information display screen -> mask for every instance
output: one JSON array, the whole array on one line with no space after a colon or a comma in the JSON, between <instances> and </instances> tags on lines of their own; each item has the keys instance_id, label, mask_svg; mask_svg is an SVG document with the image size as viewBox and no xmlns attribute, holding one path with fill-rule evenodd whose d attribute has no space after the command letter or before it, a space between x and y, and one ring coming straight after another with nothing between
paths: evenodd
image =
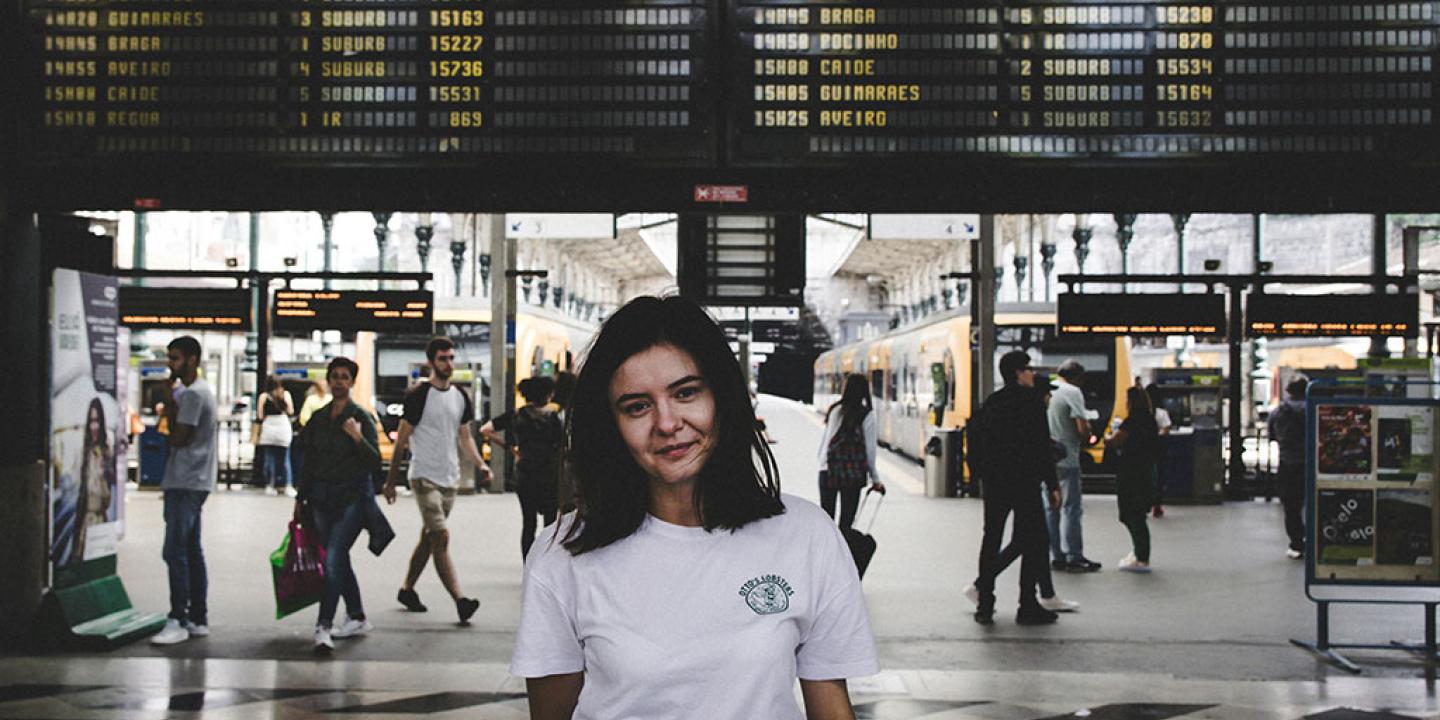
<instances>
[{"instance_id":1,"label":"information display screen","mask_svg":"<svg viewBox=\"0 0 1440 720\"><path fill-rule=\"evenodd\" d=\"M308 332L318 330L363 331L427 334L433 330L433 294L428 292L282 290L275 292L273 304L273 329L277 332Z\"/></svg>"},{"instance_id":2,"label":"information display screen","mask_svg":"<svg viewBox=\"0 0 1440 720\"><path fill-rule=\"evenodd\" d=\"M251 329L251 293L244 289L121 287L119 291L120 324L133 329L165 328L194 330L247 331Z\"/></svg>"},{"instance_id":3,"label":"information display screen","mask_svg":"<svg viewBox=\"0 0 1440 720\"><path fill-rule=\"evenodd\" d=\"M1418 332L1418 296L1411 294L1361 295L1329 295L1321 296L1250 293L1246 301L1246 323L1250 336L1398 336L1415 337Z\"/></svg>"},{"instance_id":4,"label":"information display screen","mask_svg":"<svg viewBox=\"0 0 1440 720\"><path fill-rule=\"evenodd\" d=\"M27 25L26 80L19 118L21 161L50 194L116 192L104 175L156 186L155 174L125 175L138 164L219 175L270 170L297 172L288 190L318 206L355 205L355 198L510 198L512 204L579 211L662 197L685 205L694 187L719 182L745 187L750 206L855 197L911 212L917 196L936 204L943 190L894 182L921 162L962 173L970 206L996 206L1019 193L1033 203L1048 199L1036 183L1064 184L1052 204L1147 202L1171 207L1182 179L1207 179L1183 188L1184 197L1219 196L1231 209L1254 201L1247 188L1262 188L1285 205L1334 206L1336 197L1392 198L1350 173L1315 172L1305 166L1380 172L1404 191L1440 174L1435 60L1440 36L1439 0L506 0L22 0ZM309 179L304 172L372 169L352 192ZM628 170L619 178L575 171L586 160ZM237 182L229 196L264 194L265 182ZM164 187L174 194L204 193L184 177ZM455 172L448 185L432 174L399 175L395 170ZM1135 175L1165 171L1159 183ZM58 167L85 169L66 177Z\"/></svg>"},{"instance_id":5,"label":"information display screen","mask_svg":"<svg viewBox=\"0 0 1440 720\"><path fill-rule=\"evenodd\" d=\"M1086 294L1064 293L1058 296L1057 321L1061 334L1120 335L1214 335L1224 333L1226 316L1223 296L1215 294Z\"/></svg>"},{"instance_id":6,"label":"information display screen","mask_svg":"<svg viewBox=\"0 0 1440 720\"><path fill-rule=\"evenodd\" d=\"M706 74L711 17L704 0L586 0L467 0L27 0L38 107L26 124L36 131L25 152L32 158L198 156L261 157L289 164L311 161L362 164L394 159L433 163L479 157L550 156L558 161L589 157L667 162L709 160L714 153Z\"/></svg>"},{"instance_id":7,"label":"information display screen","mask_svg":"<svg viewBox=\"0 0 1440 720\"><path fill-rule=\"evenodd\" d=\"M930 158L1112 158L1137 159L1234 158L1249 154L1327 155L1372 153L1436 155L1434 69L1438 13L1434 0L1378 2L1153 1L956 3L945 0L901 0L882 2L775 2L736 0L733 9L736 94L733 149L741 161L763 163L919 156Z\"/></svg>"}]
</instances>

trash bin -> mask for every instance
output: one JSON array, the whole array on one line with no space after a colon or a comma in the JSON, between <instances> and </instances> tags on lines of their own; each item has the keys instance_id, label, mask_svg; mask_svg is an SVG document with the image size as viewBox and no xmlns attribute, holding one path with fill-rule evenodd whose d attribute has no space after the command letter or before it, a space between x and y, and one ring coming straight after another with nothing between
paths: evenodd
<instances>
[{"instance_id":1,"label":"trash bin","mask_svg":"<svg viewBox=\"0 0 1440 720\"><path fill-rule=\"evenodd\" d=\"M168 458L168 447L165 435L161 434L155 426L147 426L140 436L139 443L140 447L139 480L140 487L153 488L158 488L162 482Z\"/></svg>"},{"instance_id":2,"label":"trash bin","mask_svg":"<svg viewBox=\"0 0 1440 720\"><path fill-rule=\"evenodd\" d=\"M926 497L955 497L963 475L960 430L937 429L933 431L925 446L924 457Z\"/></svg>"}]
</instances>

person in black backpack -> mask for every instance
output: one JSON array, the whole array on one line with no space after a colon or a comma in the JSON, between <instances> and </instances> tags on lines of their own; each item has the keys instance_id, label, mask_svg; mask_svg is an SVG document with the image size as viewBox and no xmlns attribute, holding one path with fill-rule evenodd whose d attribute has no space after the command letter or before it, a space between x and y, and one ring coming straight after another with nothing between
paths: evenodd
<instances>
[{"instance_id":1,"label":"person in black backpack","mask_svg":"<svg viewBox=\"0 0 1440 720\"><path fill-rule=\"evenodd\" d=\"M988 397L969 426L969 441L972 472L978 472L983 483L984 529L979 558L979 573L975 585L979 596L974 618L980 624L992 624L995 604L994 584L1000 568L999 554L1007 518L1014 512L1013 542L1021 547L1019 608L1016 618L1018 624L1046 624L1055 622L1058 614L1043 607L1036 598L1037 585L1047 556L1049 538L1038 488L1043 482L1049 489L1053 505L1058 502L1054 460L1042 391L1035 388L1036 369L1030 365L1030 357L1022 351L1012 351L1002 356L998 365L1006 385Z\"/></svg>"},{"instance_id":2,"label":"person in black backpack","mask_svg":"<svg viewBox=\"0 0 1440 720\"><path fill-rule=\"evenodd\" d=\"M821 506L833 518L836 513L836 497L840 499L839 528L850 528L855 518L861 491L869 478L876 492L884 493L885 489L876 469L876 452L877 436L875 415L872 411L868 381L864 375L848 374L840 399L826 410L826 426L819 448L819 475Z\"/></svg>"},{"instance_id":3,"label":"person in black backpack","mask_svg":"<svg viewBox=\"0 0 1440 720\"><path fill-rule=\"evenodd\" d=\"M528 404L518 409L493 418L482 426L480 433L489 440L500 441L497 431L510 431L512 440L509 447L517 456L517 491L522 513L521 558L527 557L537 530L536 514L543 516L545 527L555 522L558 508L557 487L560 457L564 433L563 427L555 412L546 407L554 394L555 382L549 377L535 376L521 381L517 387Z\"/></svg>"},{"instance_id":4,"label":"person in black backpack","mask_svg":"<svg viewBox=\"0 0 1440 720\"><path fill-rule=\"evenodd\" d=\"M1285 515L1285 527L1289 542L1287 556L1297 559L1303 557L1305 536L1303 519L1304 503L1305 436L1305 397L1308 381L1302 376L1286 384L1286 398L1273 408L1267 422L1268 437L1279 444L1278 484Z\"/></svg>"}]
</instances>

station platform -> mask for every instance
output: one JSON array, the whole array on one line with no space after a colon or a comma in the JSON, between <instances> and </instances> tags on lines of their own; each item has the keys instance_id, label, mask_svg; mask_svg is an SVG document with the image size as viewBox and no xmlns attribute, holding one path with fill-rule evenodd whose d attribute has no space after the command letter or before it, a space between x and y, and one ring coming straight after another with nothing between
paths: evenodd
<instances>
[{"instance_id":1,"label":"station platform","mask_svg":"<svg viewBox=\"0 0 1440 720\"><path fill-rule=\"evenodd\" d=\"M1401 651L1346 652L1365 669L1359 677L1335 668L1289 642L1315 639L1314 606L1304 596L1302 563L1288 558L1279 503L1252 502L1168 507L1164 518L1152 520L1154 573L1134 576L1114 569L1129 544L1111 496L1085 496L1085 554L1105 564L1100 573L1056 575L1058 593L1081 604L1053 626L1021 627L1013 622L1018 566L999 578L996 625L977 626L962 591L975 577L982 516L980 500L924 498L921 467L907 458L884 456L879 469L890 488L873 528L879 549L863 583L884 671L850 684L858 719L1029 720L1070 717L1104 720L1191 718L1281 719L1440 718L1434 667ZM365 637L338 641L333 659L311 657L314 608L276 622L267 558L285 531L292 505L288 499L246 490L214 493L204 509L204 542L210 570L211 636L163 649L140 642L103 654L0 654L0 718L44 719L443 718L528 718L524 682L506 674L519 612L521 578L518 502L512 494L459 497L451 519L452 551L463 588L483 602L471 625L462 628L432 569L416 587L430 612L406 613L394 599L421 523L408 497L385 510L400 537L379 559L357 545L353 556L373 631ZM130 492L118 568L137 609L164 613L167 602L159 493ZM811 408L765 396L758 407L770 429L785 491L814 501L819 420ZM1332 642L1416 642L1424 627L1420 607L1338 606L1331 611Z\"/></svg>"}]
</instances>

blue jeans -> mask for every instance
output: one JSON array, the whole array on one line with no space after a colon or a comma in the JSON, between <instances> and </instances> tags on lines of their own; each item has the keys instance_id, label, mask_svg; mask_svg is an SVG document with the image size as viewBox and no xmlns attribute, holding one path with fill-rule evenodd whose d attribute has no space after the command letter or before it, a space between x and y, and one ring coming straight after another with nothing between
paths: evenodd
<instances>
[{"instance_id":1,"label":"blue jeans","mask_svg":"<svg viewBox=\"0 0 1440 720\"><path fill-rule=\"evenodd\" d=\"M267 445L257 446L262 462L262 476L268 485L278 490L287 487L290 483L290 471L289 448L285 446Z\"/></svg>"},{"instance_id":2,"label":"blue jeans","mask_svg":"<svg viewBox=\"0 0 1440 720\"><path fill-rule=\"evenodd\" d=\"M169 617L183 623L188 621L198 625L208 624L208 608L207 604L208 578L201 541L201 511L209 493L205 491L174 489L163 490L165 530L162 553L168 569L171 607Z\"/></svg>"},{"instance_id":3,"label":"blue jeans","mask_svg":"<svg viewBox=\"0 0 1440 720\"><path fill-rule=\"evenodd\" d=\"M324 583L317 626L331 628L341 596L344 597L348 615L355 618L364 618L364 612L357 580L351 563L350 552L364 525L366 500L362 499L353 503L338 511L314 507L313 512L317 532L326 550L324 565Z\"/></svg>"},{"instance_id":4,"label":"blue jeans","mask_svg":"<svg viewBox=\"0 0 1440 720\"><path fill-rule=\"evenodd\" d=\"M1081 471L1080 467L1057 467L1056 471L1062 498L1060 508L1051 507L1048 493L1044 493L1052 559L1073 562L1084 560L1081 518L1083 513L1082 502Z\"/></svg>"}]
</instances>

